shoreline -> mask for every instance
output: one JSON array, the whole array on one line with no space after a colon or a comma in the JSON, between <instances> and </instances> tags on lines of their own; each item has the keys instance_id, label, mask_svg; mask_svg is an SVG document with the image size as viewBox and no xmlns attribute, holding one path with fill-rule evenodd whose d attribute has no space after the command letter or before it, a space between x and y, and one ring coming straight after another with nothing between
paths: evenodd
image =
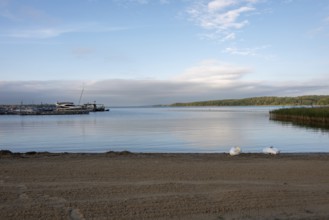
<instances>
[{"instance_id":1,"label":"shoreline","mask_svg":"<svg viewBox=\"0 0 329 220\"><path fill-rule=\"evenodd\" d=\"M112 151L112 150L104 152L70 152L62 151L64 152L42 151L23 151L21 152L17 151L13 151L3 148L5 149L0 149L0 156L16 156L23 155L27 156L40 155L40 156L45 155L79 155L83 156L102 155L110 155L114 156L131 155L129 156L136 155L224 155L232 157L250 156L255 155L262 156L260 155L276 157L285 156L300 156L321 155L325 155L329 156L329 152L311 152L313 151L307 152L281 152L275 155L269 154L264 153L260 151L258 152L242 152L238 155L234 156L229 155L229 152L146 152L122 150L123 151Z\"/></svg>"},{"instance_id":2,"label":"shoreline","mask_svg":"<svg viewBox=\"0 0 329 220\"><path fill-rule=\"evenodd\" d=\"M138 152L125 150L119 151L94 152L69 152L63 151L63 152L41 151L27 151L25 152L13 151L6 149L0 149L0 157L6 155L53 155L51 154L58 155L66 155L70 154L75 155L126 155L179 155L229 155L229 152ZM329 152L283 152L285 153L280 153L276 155L271 155L273 156L296 155L296 156L301 155L315 155L313 154L320 155L329 155ZM261 152L242 152L236 157L243 155L269 155ZM235 156L230 156L233 157Z\"/></svg>"},{"instance_id":3,"label":"shoreline","mask_svg":"<svg viewBox=\"0 0 329 220\"><path fill-rule=\"evenodd\" d=\"M125 151L122 152L94 153L49 153L45 152L24 154L0 154L0 219L72 219L76 220L87 219L221 219L327 219L329 215L329 165L329 153L285 153L277 155L267 155L259 153L244 153L237 156L231 156L226 153L133 153Z\"/></svg>"},{"instance_id":4,"label":"shoreline","mask_svg":"<svg viewBox=\"0 0 329 220\"><path fill-rule=\"evenodd\" d=\"M86 157L84 158L93 157L107 157L111 158L118 157L118 158L123 157L131 158L136 157L175 157L210 157L223 159L224 158L229 158L232 160L240 158L250 159L257 158L265 158L281 159L288 158L303 159L328 157L329 161L329 152L290 152L274 154L268 154L261 152L241 152L240 154L233 156L226 152L205 152L207 153L199 152L134 152L125 150L123 151L94 152L59 152L37 151L17 152L13 152L9 150L0 150L0 159L10 159L29 158L56 157Z\"/></svg>"}]
</instances>

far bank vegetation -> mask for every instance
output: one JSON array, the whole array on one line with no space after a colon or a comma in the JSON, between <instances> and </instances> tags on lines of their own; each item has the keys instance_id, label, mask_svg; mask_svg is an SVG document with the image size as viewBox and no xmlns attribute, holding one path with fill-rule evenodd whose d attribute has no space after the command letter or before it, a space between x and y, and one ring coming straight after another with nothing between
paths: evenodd
<instances>
[{"instance_id":1,"label":"far bank vegetation","mask_svg":"<svg viewBox=\"0 0 329 220\"><path fill-rule=\"evenodd\" d=\"M313 95L311 96L287 97L277 97L273 96L263 97L258 97L239 99L212 100L208 101L203 101L184 103L176 103L169 106L174 107L198 106L329 106L329 96L321 96Z\"/></svg>"}]
</instances>

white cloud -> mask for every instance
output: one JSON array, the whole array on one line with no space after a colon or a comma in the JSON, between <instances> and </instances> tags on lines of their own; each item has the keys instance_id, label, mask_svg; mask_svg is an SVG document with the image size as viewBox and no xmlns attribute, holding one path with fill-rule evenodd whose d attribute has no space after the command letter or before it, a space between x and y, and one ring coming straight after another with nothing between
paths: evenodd
<instances>
[{"instance_id":1,"label":"white cloud","mask_svg":"<svg viewBox=\"0 0 329 220\"><path fill-rule=\"evenodd\" d=\"M212 14L208 17L203 17L200 21L200 25L204 28L209 29L222 30L235 29L239 29L245 26L248 22L247 20L239 21L238 23L237 19L241 14L242 13L250 11L252 11L255 9L248 7L242 7L240 8L228 11L224 13L217 14Z\"/></svg>"},{"instance_id":2,"label":"white cloud","mask_svg":"<svg viewBox=\"0 0 329 220\"><path fill-rule=\"evenodd\" d=\"M234 33L230 33L228 34L225 36L224 36L222 40L225 41L230 40L234 40L236 38L236 34Z\"/></svg>"},{"instance_id":3,"label":"white cloud","mask_svg":"<svg viewBox=\"0 0 329 220\"><path fill-rule=\"evenodd\" d=\"M134 28L132 27L109 27L91 23L86 23L88 24L77 24L69 26L63 27L52 27L34 28L30 28L14 29L5 31L0 31L0 36L10 37L17 38L40 39L44 39L58 37L65 34L74 33L94 33L123 31L126 30Z\"/></svg>"},{"instance_id":4,"label":"white cloud","mask_svg":"<svg viewBox=\"0 0 329 220\"><path fill-rule=\"evenodd\" d=\"M216 11L224 9L226 7L236 4L236 1L234 0L214 0L210 2L209 2L207 6L208 6L209 11Z\"/></svg>"},{"instance_id":5,"label":"white cloud","mask_svg":"<svg viewBox=\"0 0 329 220\"><path fill-rule=\"evenodd\" d=\"M212 86L228 86L232 84L241 78L246 73L250 72L250 68L236 66L228 63L224 63L216 60L206 60L195 66L188 69L180 76L175 79L177 80L187 82L201 83L205 83Z\"/></svg>"},{"instance_id":6,"label":"white cloud","mask_svg":"<svg viewBox=\"0 0 329 220\"><path fill-rule=\"evenodd\" d=\"M65 22L65 25L62 20L52 16L45 11L34 6L26 4L13 4L13 0L0 0L0 17L5 18L10 25L4 26L0 31L0 36L5 37L21 38L42 39L52 38L60 36L64 34L73 33L92 33L120 31L124 30L131 29L131 27L111 27L97 23L93 22L79 23L73 23ZM144 2L148 2L148 0L131 0L133 1L137 1L140 3ZM98 0L87 0L91 2Z\"/></svg>"},{"instance_id":7,"label":"white cloud","mask_svg":"<svg viewBox=\"0 0 329 220\"><path fill-rule=\"evenodd\" d=\"M269 45L263 45L265 46L250 48L242 48L232 47L228 47L223 50L224 53L227 53L233 55L251 56L264 56L260 54L259 55L259 51L264 50L270 47Z\"/></svg>"},{"instance_id":8,"label":"white cloud","mask_svg":"<svg viewBox=\"0 0 329 220\"><path fill-rule=\"evenodd\" d=\"M251 12L257 9L253 6L260 1L254 0L201 0L195 2L192 6L188 8L187 13L190 19L199 26L204 29L208 31L212 32L212 36L217 36L215 38L223 41L235 39L235 31L244 27L249 24L249 20L246 19L244 15L247 15Z\"/></svg>"},{"instance_id":9,"label":"white cloud","mask_svg":"<svg viewBox=\"0 0 329 220\"><path fill-rule=\"evenodd\" d=\"M225 48L225 50L223 52L235 55L245 55L243 56L251 55L255 55L254 50L253 50L249 48L244 49L240 49L232 47L227 47L229 48Z\"/></svg>"},{"instance_id":10,"label":"white cloud","mask_svg":"<svg viewBox=\"0 0 329 220\"><path fill-rule=\"evenodd\" d=\"M79 80L63 81L0 81L0 104L25 102L26 103L54 103L57 101L71 101L78 102L83 84L85 88L82 102L91 102L95 100L99 103L103 103L110 106L131 105L164 104L170 104L176 102L183 102L207 100L250 97L259 96L294 96L310 94L329 94L328 77L308 80L280 81L251 81L244 78L245 74L252 74L251 68L236 65L215 60L205 60L194 66L187 69L180 75L175 78L164 80L146 79L107 79L95 81L83 81Z\"/></svg>"},{"instance_id":11,"label":"white cloud","mask_svg":"<svg viewBox=\"0 0 329 220\"><path fill-rule=\"evenodd\" d=\"M9 37L20 38L29 38L42 39L56 37L66 33L68 33L76 31L77 30L71 29L65 29L47 28L42 28L38 29L31 29L13 30L1 33L1 35Z\"/></svg>"},{"instance_id":12,"label":"white cloud","mask_svg":"<svg viewBox=\"0 0 329 220\"><path fill-rule=\"evenodd\" d=\"M184 102L208 100L251 97L260 96L294 96L310 94L328 94L328 78L309 81L279 82L258 82L239 80L233 80L234 77L238 78L239 74L229 77L231 83L224 86L213 86L208 80L202 81L164 80L136 80L132 79L128 80L112 79L87 82L78 81L12 81L8 82L4 81L0 82L0 104L14 103L18 104L22 101L25 103L54 103L57 101L69 101L78 102L83 84L86 85L81 103L95 101L111 106L161 104L169 104L177 102Z\"/></svg>"}]
</instances>

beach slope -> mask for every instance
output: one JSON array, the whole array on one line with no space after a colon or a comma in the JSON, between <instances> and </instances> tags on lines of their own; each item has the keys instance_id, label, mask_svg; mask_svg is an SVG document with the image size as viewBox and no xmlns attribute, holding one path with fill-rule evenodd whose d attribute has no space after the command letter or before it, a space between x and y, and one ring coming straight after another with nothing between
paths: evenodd
<instances>
[{"instance_id":1,"label":"beach slope","mask_svg":"<svg viewBox=\"0 0 329 220\"><path fill-rule=\"evenodd\" d=\"M101 154L58 154L44 153L22 154L8 154L0 156L0 219L71 219L75 220L86 219L329 219L329 154L282 154L273 156L260 154L243 154L232 157L227 154L134 154L127 152L118 153L113 152Z\"/></svg>"}]
</instances>

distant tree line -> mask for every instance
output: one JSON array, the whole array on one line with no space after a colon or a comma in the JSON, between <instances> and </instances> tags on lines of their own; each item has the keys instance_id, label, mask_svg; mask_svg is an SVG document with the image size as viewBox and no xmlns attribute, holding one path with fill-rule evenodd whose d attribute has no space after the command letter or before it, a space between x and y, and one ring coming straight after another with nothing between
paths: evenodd
<instances>
[{"instance_id":1,"label":"distant tree line","mask_svg":"<svg viewBox=\"0 0 329 220\"><path fill-rule=\"evenodd\" d=\"M184 103L175 103L169 106L175 107L186 106L285 106L283 105L290 106L297 106L304 105L309 106L316 105L318 106L329 105L329 96L321 95L312 95L308 96L288 97L277 97L273 96L263 97L258 97L239 99L231 99L217 100L203 101Z\"/></svg>"}]
</instances>

